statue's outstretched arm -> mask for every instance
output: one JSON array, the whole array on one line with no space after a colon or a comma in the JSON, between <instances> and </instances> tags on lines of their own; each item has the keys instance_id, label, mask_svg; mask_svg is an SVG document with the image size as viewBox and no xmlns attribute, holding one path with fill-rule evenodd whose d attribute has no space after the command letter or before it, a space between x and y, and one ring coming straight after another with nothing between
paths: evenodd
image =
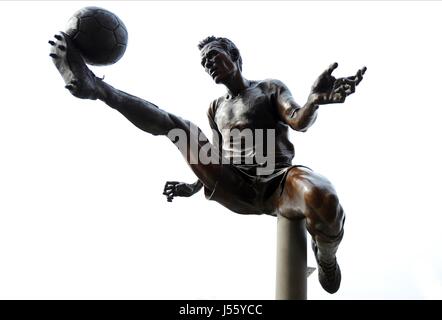
<instances>
[{"instance_id":1,"label":"statue's outstretched arm","mask_svg":"<svg viewBox=\"0 0 442 320\"><path fill-rule=\"evenodd\" d=\"M279 81L275 81L277 86L276 91L276 100L277 108L280 118L288 125L293 129L297 131L305 131L315 122L317 115L316 109L317 111L318 105L314 104L309 101L302 107L296 103L290 91L283 83Z\"/></svg>"},{"instance_id":2,"label":"statue's outstretched arm","mask_svg":"<svg viewBox=\"0 0 442 320\"><path fill-rule=\"evenodd\" d=\"M302 108L294 101L290 92L284 84L280 83L277 92L277 100L278 110L281 117L292 129L299 131L305 131L315 122L319 105L338 103L343 103L348 96L354 93L357 85L361 82L366 71L366 66L357 71L356 75L348 77L336 79L331 73L337 68L338 64L333 62L317 79L313 85L306 103Z\"/></svg>"}]
</instances>

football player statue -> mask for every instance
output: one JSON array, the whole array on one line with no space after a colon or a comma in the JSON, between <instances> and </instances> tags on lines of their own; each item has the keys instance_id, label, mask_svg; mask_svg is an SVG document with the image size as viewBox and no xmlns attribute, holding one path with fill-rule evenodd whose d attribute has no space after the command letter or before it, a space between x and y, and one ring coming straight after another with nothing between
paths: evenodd
<instances>
[{"instance_id":1,"label":"football player statue","mask_svg":"<svg viewBox=\"0 0 442 320\"><path fill-rule=\"evenodd\" d=\"M50 42L53 62L63 78L69 92L77 98L99 100L119 112L140 129L154 135L166 135L178 148L198 179L195 183L167 182L163 191L169 202L175 197L190 197L204 187L205 197L216 201L235 213L244 214L265 214L293 219L305 219L306 227L312 238L312 245L318 267L319 281L327 292L334 293L340 288L341 274L336 258L337 249L343 237L345 215L334 187L326 178L306 167L292 164L295 149L289 139L289 129L305 132L314 123L321 105L343 103L361 81L367 68L359 69L353 77L335 78L332 74L339 64L333 63L317 78L304 105L299 105L283 82L275 79L249 80L242 73L242 59L239 51L233 42L226 38L210 36L199 43L202 67L212 77L214 82L225 86L226 93L211 102L207 112L210 125L214 134L213 145L195 124L162 109L150 102L117 89L94 75L88 68L69 36L62 33L55 36L55 40ZM245 139L246 135L233 135L232 131L241 132L246 131L255 134L255 139ZM259 149L264 147L267 160L264 164ZM208 155L209 161L200 159L203 154ZM183 105L192 105L192 101L182 101ZM178 140L179 132L186 134ZM199 91L189 85L189 90ZM256 134L258 130L262 131L260 135Z\"/></svg>"}]
</instances>

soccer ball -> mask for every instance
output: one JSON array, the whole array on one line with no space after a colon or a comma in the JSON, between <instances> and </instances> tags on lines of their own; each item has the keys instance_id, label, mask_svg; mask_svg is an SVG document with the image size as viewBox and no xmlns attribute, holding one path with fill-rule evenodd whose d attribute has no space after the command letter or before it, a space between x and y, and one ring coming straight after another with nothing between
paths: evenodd
<instances>
[{"instance_id":1,"label":"soccer ball","mask_svg":"<svg viewBox=\"0 0 442 320\"><path fill-rule=\"evenodd\" d=\"M97 7L84 7L76 12L69 20L66 32L71 38L87 64L99 66L112 64L117 62L123 55L126 49L128 41L128 35L127 30L123 22L113 13L105 9Z\"/></svg>"}]
</instances>

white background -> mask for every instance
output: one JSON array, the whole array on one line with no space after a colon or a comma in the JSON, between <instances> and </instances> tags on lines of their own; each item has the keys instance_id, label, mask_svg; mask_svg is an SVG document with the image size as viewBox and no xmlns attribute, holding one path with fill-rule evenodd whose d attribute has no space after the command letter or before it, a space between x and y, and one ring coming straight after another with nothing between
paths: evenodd
<instances>
[{"instance_id":1,"label":"white background","mask_svg":"<svg viewBox=\"0 0 442 320\"><path fill-rule=\"evenodd\" d=\"M320 107L318 121L307 133L291 133L296 152L295 163L307 165L327 177L334 183L347 214L346 233L338 255L343 274L341 289L336 295L329 295L320 288L316 273L309 278L309 299L442 299L442 272L440 182L442 178L440 167L442 49L440 45L442 3L432 2L210 2L0 2L0 28L2 37L0 91L0 299L274 299L276 219L268 216L241 216L230 212L219 204L205 200L202 192L190 198L167 203L161 189L167 180L192 182L196 179L174 146L165 137L154 137L139 130L117 112L96 101L82 101L70 96L49 57L48 41L56 31L63 30L68 19L77 9L87 5L97 5L116 12L125 23L129 32L129 43L125 56L115 65L93 69L115 87L150 100L165 109L190 120L209 132L206 111L212 99L224 93L224 88L214 84L200 66L198 42L209 35L230 37L242 52L244 75L249 79L277 78L287 84L298 102L303 104L316 77L333 61L340 62L336 76L349 76L365 64L368 70L356 93L343 104ZM315 265L309 249L309 265Z\"/></svg>"}]
</instances>

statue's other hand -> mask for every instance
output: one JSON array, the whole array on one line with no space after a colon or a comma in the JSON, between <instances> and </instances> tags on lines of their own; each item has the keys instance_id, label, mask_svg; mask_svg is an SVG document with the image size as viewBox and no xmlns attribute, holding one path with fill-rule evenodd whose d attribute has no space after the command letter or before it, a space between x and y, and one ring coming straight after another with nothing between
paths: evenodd
<instances>
[{"instance_id":1,"label":"statue's other hand","mask_svg":"<svg viewBox=\"0 0 442 320\"><path fill-rule=\"evenodd\" d=\"M68 35L62 32L55 35L53 40L49 40L50 47L50 56L55 66L61 75L65 83L65 88L69 90L73 96L83 99L97 99L97 92L96 77L86 65L80 53Z\"/></svg>"},{"instance_id":2,"label":"statue's other hand","mask_svg":"<svg viewBox=\"0 0 442 320\"><path fill-rule=\"evenodd\" d=\"M331 73L336 69L338 65L337 63L333 63L319 76L312 87L311 93L309 97L309 101L315 104L320 104L343 103L348 96L354 93L357 85L362 81L364 74L368 68L364 67L357 71L356 75L337 79Z\"/></svg>"},{"instance_id":3,"label":"statue's other hand","mask_svg":"<svg viewBox=\"0 0 442 320\"><path fill-rule=\"evenodd\" d=\"M193 185L181 182L173 181L167 181L164 187L163 196L164 194L167 198L168 203L169 202L173 202L172 201L175 196L180 197L188 197L192 196L195 192L194 191Z\"/></svg>"}]
</instances>

